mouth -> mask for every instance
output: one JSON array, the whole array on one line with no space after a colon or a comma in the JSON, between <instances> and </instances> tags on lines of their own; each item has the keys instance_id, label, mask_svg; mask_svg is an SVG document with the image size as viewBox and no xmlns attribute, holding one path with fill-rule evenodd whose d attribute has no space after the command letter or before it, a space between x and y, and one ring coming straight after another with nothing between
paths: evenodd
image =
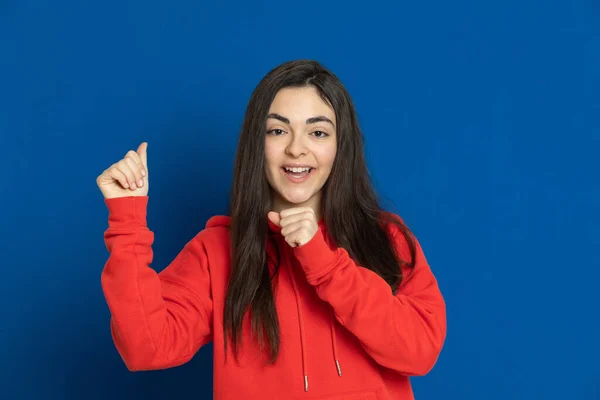
<instances>
[{"instance_id":1,"label":"mouth","mask_svg":"<svg viewBox=\"0 0 600 400\"><path fill-rule=\"evenodd\" d=\"M301 165L303 166L283 166L281 169L284 174L294 183L299 183L305 181L308 177L312 175L316 169L314 167Z\"/></svg>"}]
</instances>

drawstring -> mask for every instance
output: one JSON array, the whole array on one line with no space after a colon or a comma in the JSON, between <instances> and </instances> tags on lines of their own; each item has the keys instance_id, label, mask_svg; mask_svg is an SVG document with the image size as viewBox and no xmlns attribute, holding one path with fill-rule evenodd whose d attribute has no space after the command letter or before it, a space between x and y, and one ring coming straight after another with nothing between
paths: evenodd
<instances>
[{"instance_id":1,"label":"drawstring","mask_svg":"<svg viewBox=\"0 0 600 400\"><path fill-rule=\"evenodd\" d=\"M302 365L304 381L304 388L307 393L308 389L308 373L306 363L306 353L305 355L306 346L304 340L303 320L301 312L301 306L300 306L298 290L297 285L292 273L291 268L287 268L293 287L295 294L297 309L300 331L301 350L302 358Z\"/></svg>"},{"instance_id":2,"label":"drawstring","mask_svg":"<svg viewBox=\"0 0 600 400\"><path fill-rule=\"evenodd\" d=\"M341 368L337 355L336 337L335 332L335 323L333 310L331 310L330 315L330 326L332 341L332 345L334 362L335 362L338 374L341 378L342 374Z\"/></svg>"},{"instance_id":3,"label":"drawstring","mask_svg":"<svg viewBox=\"0 0 600 400\"><path fill-rule=\"evenodd\" d=\"M295 295L296 301L300 332L301 349L302 359L302 366L304 382L304 390L308 392L308 372L307 368L306 345L304 341L304 328L300 302L300 297L296 282L291 268L287 268L291 280ZM330 319L329 323L331 335L332 345L333 357L338 375L341 377L342 375L341 367L337 355L337 351L335 329L335 324L333 310L331 310L329 314Z\"/></svg>"}]
</instances>

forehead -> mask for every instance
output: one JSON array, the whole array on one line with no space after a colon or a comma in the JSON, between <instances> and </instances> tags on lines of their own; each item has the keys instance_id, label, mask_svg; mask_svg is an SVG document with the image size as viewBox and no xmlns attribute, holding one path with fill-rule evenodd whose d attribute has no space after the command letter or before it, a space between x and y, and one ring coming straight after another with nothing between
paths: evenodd
<instances>
[{"instance_id":1,"label":"forehead","mask_svg":"<svg viewBox=\"0 0 600 400\"><path fill-rule=\"evenodd\" d=\"M279 91L271 104L269 112L281 114L291 119L299 118L304 119L319 115L326 116L333 120L335 119L335 113L329 104L326 103L320 96L316 88L312 87L302 87L300 88L284 88Z\"/></svg>"}]
</instances>

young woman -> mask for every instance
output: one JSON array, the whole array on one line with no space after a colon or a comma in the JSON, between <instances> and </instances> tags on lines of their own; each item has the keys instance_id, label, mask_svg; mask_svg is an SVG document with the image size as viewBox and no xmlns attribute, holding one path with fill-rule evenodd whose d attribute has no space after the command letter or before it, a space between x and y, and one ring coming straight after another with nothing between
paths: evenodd
<instances>
[{"instance_id":1,"label":"young woman","mask_svg":"<svg viewBox=\"0 0 600 400\"><path fill-rule=\"evenodd\" d=\"M251 96L241 131L235 163L229 216L213 216L204 229L188 242L172 263L158 274L151 268L153 236L147 225L148 185L147 143L143 143L96 178L109 212L105 241L110 255L102 273L102 287L112 316L110 324L113 340L129 371L163 369L187 363L204 344L214 341L214 399L289 399L356 400L413 399L409 376L428 374L439 356L446 334L446 307L435 278L416 239L398 216L381 209L371 184L363 152L362 138L351 98L338 79L316 61L294 61L279 66L266 75Z\"/></svg>"}]
</instances>

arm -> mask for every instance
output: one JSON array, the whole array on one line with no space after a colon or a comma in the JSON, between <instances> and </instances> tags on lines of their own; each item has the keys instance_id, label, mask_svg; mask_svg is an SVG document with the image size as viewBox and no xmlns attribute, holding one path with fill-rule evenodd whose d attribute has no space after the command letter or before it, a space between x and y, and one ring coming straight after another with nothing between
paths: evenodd
<instances>
[{"instance_id":1,"label":"arm","mask_svg":"<svg viewBox=\"0 0 600 400\"><path fill-rule=\"evenodd\" d=\"M432 369L441 351L446 335L446 314L445 303L418 241L416 245L416 257L414 270L404 276L403 281L396 295L393 295L389 286L381 277L372 271L357 265L343 248L332 250L327 244L320 230L312 240L305 245L294 249L296 256L305 272L308 282L315 287L318 296L332 306L338 321L358 338L366 351L377 363L406 375L424 375ZM408 246L402 234L394 227L393 235L396 246L404 257L408 252Z\"/></svg>"},{"instance_id":2,"label":"arm","mask_svg":"<svg viewBox=\"0 0 600 400\"><path fill-rule=\"evenodd\" d=\"M165 270L158 274L150 267L153 258L152 245L154 238L153 232L148 229L146 219L147 196L105 199L109 212L109 226L104 235L105 243L110 255L101 275L101 284L111 315L110 327L114 343L129 371L160 369L181 365L190 360L200 347L212 340L212 301L210 295L210 276L205 252L201 240L191 240Z\"/></svg>"}]
</instances>

